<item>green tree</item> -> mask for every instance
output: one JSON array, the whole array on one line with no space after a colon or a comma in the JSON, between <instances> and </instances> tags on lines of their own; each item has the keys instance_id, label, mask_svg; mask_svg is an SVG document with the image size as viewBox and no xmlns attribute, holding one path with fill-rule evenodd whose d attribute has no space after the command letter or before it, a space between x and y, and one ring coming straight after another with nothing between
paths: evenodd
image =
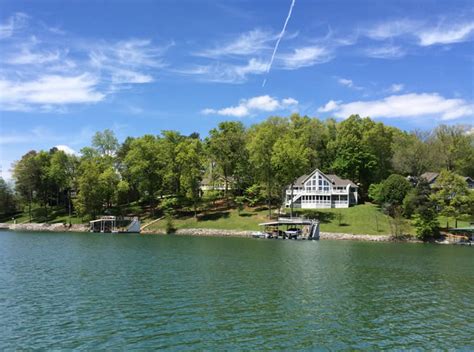
<instances>
[{"instance_id":1,"label":"green tree","mask_svg":"<svg viewBox=\"0 0 474 352\"><path fill-rule=\"evenodd\" d=\"M441 125L435 129L434 134L435 135L433 143L436 154L436 158L440 163L440 167L444 168L447 170L468 176L474 177L474 135L465 133L465 129L461 126L457 125L451 126Z\"/></svg>"},{"instance_id":2,"label":"green tree","mask_svg":"<svg viewBox=\"0 0 474 352\"><path fill-rule=\"evenodd\" d=\"M182 141L178 146L176 160L182 171L180 178L181 187L185 192L186 197L191 201L193 205L194 215L197 219L197 207L200 201L201 195L200 185L202 180L203 170L203 149L201 141L198 139L189 139L189 138Z\"/></svg>"},{"instance_id":3,"label":"green tree","mask_svg":"<svg viewBox=\"0 0 474 352\"><path fill-rule=\"evenodd\" d=\"M132 141L130 148L125 158L124 162L132 180L137 186L142 198L148 202L153 216L156 203L156 199L159 193L163 191L163 169L165 168L163 155L161 153L161 142L159 138L152 135L146 135Z\"/></svg>"},{"instance_id":4,"label":"green tree","mask_svg":"<svg viewBox=\"0 0 474 352\"><path fill-rule=\"evenodd\" d=\"M263 122L252 127L249 132L247 147L252 170L254 171L258 183L264 185L266 192L266 199L270 217L271 216L272 200L277 190L275 181L276 173L272 159L274 146L278 139L288 131L288 124L286 120L278 117L271 117ZM254 186L259 187L256 183Z\"/></svg>"},{"instance_id":5,"label":"green tree","mask_svg":"<svg viewBox=\"0 0 474 352\"><path fill-rule=\"evenodd\" d=\"M381 188L380 193L381 201L388 204L392 205L401 206L405 197L412 187L409 181L405 177L396 174L392 174L383 182Z\"/></svg>"},{"instance_id":6,"label":"green tree","mask_svg":"<svg viewBox=\"0 0 474 352\"><path fill-rule=\"evenodd\" d=\"M245 147L246 141L246 132L242 123L234 121L220 122L218 127L210 131L209 136L206 140L206 146L210 159L215 162L221 173L224 179L225 185L225 197L228 197L229 184L231 180L236 189L237 193L242 190L245 183L246 174L248 169L248 154Z\"/></svg>"},{"instance_id":7,"label":"green tree","mask_svg":"<svg viewBox=\"0 0 474 352\"><path fill-rule=\"evenodd\" d=\"M334 150L332 152L335 157L331 168L339 175L349 179L359 184L359 189L363 196L366 194L369 186L374 180L373 175L377 168L377 156L373 154L371 148L364 137L366 130L366 126L371 119L362 119L357 115L353 115L339 124L338 127L336 140L331 141L328 147Z\"/></svg>"},{"instance_id":8,"label":"green tree","mask_svg":"<svg viewBox=\"0 0 474 352\"><path fill-rule=\"evenodd\" d=\"M182 166L184 165L177 160L178 150L180 144L186 137L175 131L163 131L160 147L160 152L163 158L164 165L163 174L163 189L169 194L179 195L181 183L180 180L182 172Z\"/></svg>"},{"instance_id":9,"label":"green tree","mask_svg":"<svg viewBox=\"0 0 474 352\"><path fill-rule=\"evenodd\" d=\"M28 212L30 223L32 219L32 205L35 198L35 193L37 185L37 181L41 176L41 171L36 158L36 151L31 151L22 156L22 158L14 164L13 171L13 178L15 182L15 188L22 201L28 203Z\"/></svg>"},{"instance_id":10,"label":"green tree","mask_svg":"<svg viewBox=\"0 0 474 352\"><path fill-rule=\"evenodd\" d=\"M455 220L455 226L456 228L458 219L464 215L468 215L472 206L472 197L465 181L462 177L450 171L443 170L435 181L434 188L436 191L433 195L433 199L437 202L441 210L441 214L447 217L453 217ZM449 222L447 226L449 229Z\"/></svg>"},{"instance_id":11,"label":"green tree","mask_svg":"<svg viewBox=\"0 0 474 352\"><path fill-rule=\"evenodd\" d=\"M113 131L109 129L106 129L102 132L96 132L92 139L92 145L101 155L114 156L117 151L119 147L118 141Z\"/></svg>"},{"instance_id":12,"label":"green tree","mask_svg":"<svg viewBox=\"0 0 474 352\"><path fill-rule=\"evenodd\" d=\"M13 191L1 176L0 179L0 215L3 216L15 213L17 209L16 199Z\"/></svg>"},{"instance_id":13,"label":"green tree","mask_svg":"<svg viewBox=\"0 0 474 352\"><path fill-rule=\"evenodd\" d=\"M272 163L276 173L277 178L280 182L282 191L287 185L291 185L291 199L293 200L293 191L294 183L298 177L308 171L309 165L309 158L310 150L301 139L296 138L294 132L290 130L275 143L273 148ZM293 216L293 201L290 203L290 215Z\"/></svg>"},{"instance_id":14,"label":"green tree","mask_svg":"<svg viewBox=\"0 0 474 352\"><path fill-rule=\"evenodd\" d=\"M403 132L395 133L393 147L394 152L392 160L393 166L396 171L401 174L414 176L418 176L427 171L433 166L430 149L432 149L428 142L422 141L423 134L419 132L409 133Z\"/></svg>"},{"instance_id":15,"label":"green tree","mask_svg":"<svg viewBox=\"0 0 474 352\"><path fill-rule=\"evenodd\" d=\"M101 186L101 168L99 164L96 160L89 160L85 159L81 161L80 168L80 175L78 178L78 183L79 191L77 196L74 200L74 205L77 211L80 216L91 215L94 219L103 209L104 201L103 203L103 190Z\"/></svg>"}]
</instances>

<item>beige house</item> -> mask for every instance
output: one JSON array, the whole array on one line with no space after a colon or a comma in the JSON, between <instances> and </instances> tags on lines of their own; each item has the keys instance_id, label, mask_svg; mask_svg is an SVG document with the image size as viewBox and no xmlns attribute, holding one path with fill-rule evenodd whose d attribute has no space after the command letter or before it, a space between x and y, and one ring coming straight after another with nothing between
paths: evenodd
<instances>
[{"instance_id":1,"label":"beige house","mask_svg":"<svg viewBox=\"0 0 474 352\"><path fill-rule=\"evenodd\" d=\"M285 206L290 207L292 203L294 208L312 209L323 208L347 208L358 203L358 186L351 181L344 179L332 174L324 174L318 168L310 174L299 177L295 182L292 191L291 185L286 188L285 195Z\"/></svg>"}]
</instances>

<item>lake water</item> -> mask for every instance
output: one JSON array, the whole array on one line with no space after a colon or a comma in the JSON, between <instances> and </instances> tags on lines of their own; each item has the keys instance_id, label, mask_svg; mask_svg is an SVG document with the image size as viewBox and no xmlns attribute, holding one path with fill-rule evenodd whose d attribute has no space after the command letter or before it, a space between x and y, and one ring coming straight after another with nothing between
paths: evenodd
<instances>
[{"instance_id":1,"label":"lake water","mask_svg":"<svg viewBox=\"0 0 474 352\"><path fill-rule=\"evenodd\" d=\"M407 348L474 349L474 247L332 241L286 241L228 238L211 238L125 235L30 233L0 232L0 350L29 349L177 349L232 349L402 349Z\"/></svg>"}]
</instances>

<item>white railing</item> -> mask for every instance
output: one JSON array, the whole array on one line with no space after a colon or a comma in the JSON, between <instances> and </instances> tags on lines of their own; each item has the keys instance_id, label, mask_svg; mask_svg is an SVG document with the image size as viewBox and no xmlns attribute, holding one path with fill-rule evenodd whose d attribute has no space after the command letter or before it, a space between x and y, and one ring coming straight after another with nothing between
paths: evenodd
<instances>
[{"instance_id":1,"label":"white railing","mask_svg":"<svg viewBox=\"0 0 474 352\"><path fill-rule=\"evenodd\" d=\"M326 195L337 194L346 195L350 193L346 190L334 190L330 191L314 190L294 190L293 192L293 196L300 195ZM290 195L292 194L291 190L286 190L286 195Z\"/></svg>"}]
</instances>

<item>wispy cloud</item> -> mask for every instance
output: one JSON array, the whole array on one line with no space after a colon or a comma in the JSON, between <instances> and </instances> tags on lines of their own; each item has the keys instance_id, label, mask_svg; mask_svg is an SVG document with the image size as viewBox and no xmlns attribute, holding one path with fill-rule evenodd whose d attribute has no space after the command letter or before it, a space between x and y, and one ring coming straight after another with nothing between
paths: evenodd
<instances>
[{"instance_id":1,"label":"wispy cloud","mask_svg":"<svg viewBox=\"0 0 474 352\"><path fill-rule=\"evenodd\" d=\"M113 42L100 40L86 40L72 36L68 38L68 33L63 32L59 34L52 32L46 24L37 21L24 14L16 14L0 26L1 35L12 37L7 44L2 45L2 56L0 56L0 110L19 111L57 112L66 111L66 106L72 104L90 104L102 101L109 95L133 84L143 84L153 82L156 71L165 68L164 55L173 43L157 47L150 39L135 38ZM23 33L21 39L12 36L18 23L22 24ZM61 35L61 39L57 40L56 35ZM28 24L22 23L28 20Z\"/></svg>"},{"instance_id":2,"label":"wispy cloud","mask_svg":"<svg viewBox=\"0 0 474 352\"><path fill-rule=\"evenodd\" d=\"M385 45L372 47L364 49L365 56L373 58L384 59L396 59L406 56L406 51L401 46L390 44Z\"/></svg>"},{"instance_id":3,"label":"wispy cloud","mask_svg":"<svg viewBox=\"0 0 474 352\"><path fill-rule=\"evenodd\" d=\"M196 76L201 81L225 83L242 83L246 81L249 75L261 74L266 72L266 63L252 57L247 63L241 64L237 64L221 63L219 62L206 65L198 65L193 67L182 69L177 69L173 71L183 75L192 76Z\"/></svg>"},{"instance_id":4,"label":"wispy cloud","mask_svg":"<svg viewBox=\"0 0 474 352\"><path fill-rule=\"evenodd\" d=\"M367 29L365 33L368 37L377 40L383 40L404 35L412 33L420 28L422 24L418 21L407 19L396 19L398 20L385 21Z\"/></svg>"},{"instance_id":5,"label":"wispy cloud","mask_svg":"<svg viewBox=\"0 0 474 352\"><path fill-rule=\"evenodd\" d=\"M435 28L426 29L421 31L417 34L421 46L428 46L438 44L449 44L462 42L467 40L471 38L474 31L474 22L468 22L459 24L439 26Z\"/></svg>"},{"instance_id":6,"label":"wispy cloud","mask_svg":"<svg viewBox=\"0 0 474 352\"><path fill-rule=\"evenodd\" d=\"M322 46L308 46L294 49L293 52L285 54L281 54L277 57L278 63L281 68L289 70L293 70L305 67L313 66L313 65L327 62L332 59L332 55L329 49Z\"/></svg>"},{"instance_id":7,"label":"wispy cloud","mask_svg":"<svg viewBox=\"0 0 474 352\"><path fill-rule=\"evenodd\" d=\"M39 76L37 79L29 81L15 81L3 79L0 80L0 90L2 93L0 96L0 105L3 110L7 110L28 111L35 106L46 109L52 105L59 105L85 103L95 103L104 99L105 95L96 90L97 81L94 77L87 74L66 77L65 76L49 75Z\"/></svg>"},{"instance_id":8,"label":"wispy cloud","mask_svg":"<svg viewBox=\"0 0 474 352\"><path fill-rule=\"evenodd\" d=\"M363 116L369 116L373 118L403 118L426 117L435 118L443 120L451 120L474 115L474 105L462 99L452 99L446 98L436 93L426 93L414 94L394 95L378 100L366 101L356 101L348 103L343 103L331 100L326 105L319 108L317 112L331 112L335 117L346 118L353 114L359 114Z\"/></svg>"},{"instance_id":9,"label":"wispy cloud","mask_svg":"<svg viewBox=\"0 0 474 352\"><path fill-rule=\"evenodd\" d=\"M474 22L470 21L458 22L451 20L443 20L437 24L429 23L426 20L422 21L408 19L404 18L382 22L372 27L370 27L365 31L365 35L370 38L376 40L382 40L391 39L404 36L414 38L418 46L429 46L439 44L450 44L463 42L472 39L472 35L474 31Z\"/></svg>"},{"instance_id":10,"label":"wispy cloud","mask_svg":"<svg viewBox=\"0 0 474 352\"><path fill-rule=\"evenodd\" d=\"M355 84L353 81L353 80L345 78L338 78L338 83L343 86L357 90L363 90L364 88Z\"/></svg>"},{"instance_id":11,"label":"wispy cloud","mask_svg":"<svg viewBox=\"0 0 474 352\"><path fill-rule=\"evenodd\" d=\"M194 53L193 55L211 58L219 58L229 56L246 56L260 54L262 51L271 49L270 43L276 39L276 35L273 33L259 29L254 29L254 30L242 33L236 38L231 40L226 43L221 43L212 48L202 50Z\"/></svg>"},{"instance_id":12,"label":"wispy cloud","mask_svg":"<svg viewBox=\"0 0 474 352\"><path fill-rule=\"evenodd\" d=\"M268 95L264 95L246 99L242 99L238 105L219 109L207 108L202 110L201 113L207 115L211 114L236 117L246 117L259 112L270 112L292 108L294 108L298 105L298 101L295 99L290 97L279 100Z\"/></svg>"},{"instance_id":13,"label":"wispy cloud","mask_svg":"<svg viewBox=\"0 0 474 352\"><path fill-rule=\"evenodd\" d=\"M399 83L397 84L393 84L391 85L389 90L393 93L397 93L403 90L404 89L404 85Z\"/></svg>"},{"instance_id":14,"label":"wispy cloud","mask_svg":"<svg viewBox=\"0 0 474 352\"><path fill-rule=\"evenodd\" d=\"M0 24L0 39L3 39L11 37L15 32L23 28L26 24L29 18L29 16L24 13L18 12L8 18L5 22L1 23Z\"/></svg>"}]
</instances>

